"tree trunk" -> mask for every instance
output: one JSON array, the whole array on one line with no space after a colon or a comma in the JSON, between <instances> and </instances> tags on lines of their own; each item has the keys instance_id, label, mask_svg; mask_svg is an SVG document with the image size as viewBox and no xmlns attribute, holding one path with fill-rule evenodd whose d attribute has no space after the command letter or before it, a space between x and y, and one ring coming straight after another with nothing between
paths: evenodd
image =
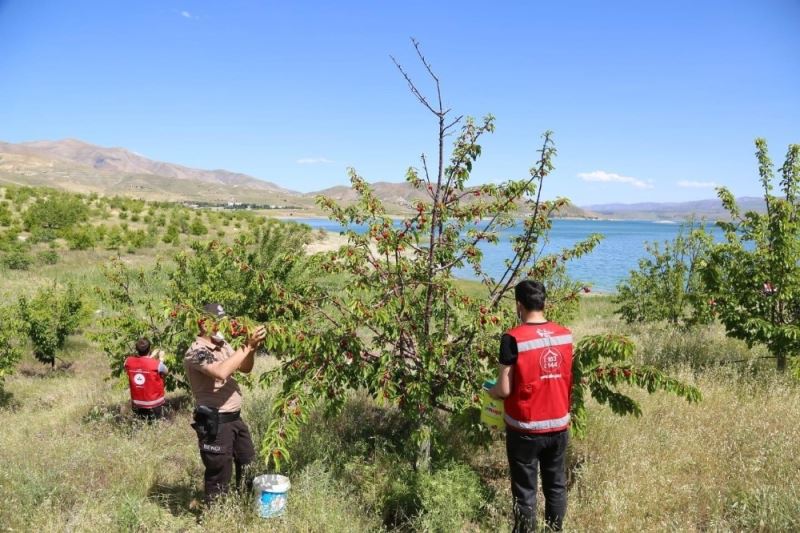
<instances>
[{"instance_id":1,"label":"tree trunk","mask_svg":"<svg viewBox=\"0 0 800 533\"><path fill-rule=\"evenodd\" d=\"M777 354L777 370L780 372L785 372L787 365L787 358L785 354Z\"/></svg>"},{"instance_id":2,"label":"tree trunk","mask_svg":"<svg viewBox=\"0 0 800 533\"><path fill-rule=\"evenodd\" d=\"M423 423L419 429L419 439L415 468L417 472L430 472L431 466L431 426L427 423Z\"/></svg>"}]
</instances>

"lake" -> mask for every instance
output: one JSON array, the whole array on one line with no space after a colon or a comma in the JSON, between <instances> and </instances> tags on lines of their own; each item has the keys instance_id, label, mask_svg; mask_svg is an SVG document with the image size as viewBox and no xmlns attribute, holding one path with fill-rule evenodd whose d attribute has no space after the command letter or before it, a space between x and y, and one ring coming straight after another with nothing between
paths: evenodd
<instances>
[{"instance_id":1,"label":"lake","mask_svg":"<svg viewBox=\"0 0 800 533\"><path fill-rule=\"evenodd\" d=\"M602 292L615 292L617 284L629 275L630 270L637 268L638 260L646 255L645 242L662 242L674 239L681 227L679 223L644 221L598 220L554 220L549 240L544 249L544 253L553 253L570 246L594 233L598 233L605 236L590 255L568 263L568 272L571 277L591 285L593 289ZM509 238L520 230L510 229L500 235L500 242L497 246L488 245L484 246L484 267L489 273L498 275L504 271L504 260L510 258L512 254ZM291 219L311 227L337 233L341 231L341 226L335 222L323 219L303 219ZM714 226L706 227L717 237L722 233ZM464 270L464 276L469 278L469 272Z\"/></svg>"}]
</instances>

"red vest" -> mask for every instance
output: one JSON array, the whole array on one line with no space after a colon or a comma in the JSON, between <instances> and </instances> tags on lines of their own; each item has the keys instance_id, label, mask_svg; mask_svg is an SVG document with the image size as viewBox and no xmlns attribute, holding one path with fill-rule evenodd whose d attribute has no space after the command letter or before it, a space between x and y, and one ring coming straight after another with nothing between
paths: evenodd
<instances>
[{"instance_id":1,"label":"red vest","mask_svg":"<svg viewBox=\"0 0 800 533\"><path fill-rule=\"evenodd\" d=\"M160 360L145 356L129 356L124 363L124 368L128 376L133 407L147 409L157 407L165 403L163 378L158 371Z\"/></svg>"},{"instance_id":2,"label":"red vest","mask_svg":"<svg viewBox=\"0 0 800 533\"><path fill-rule=\"evenodd\" d=\"M518 358L513 370L511 394L506 398L504 404L506 426L512 430L525 433L550 433L568 428L570 419L570 400L572 381L572 364L573 352L572 335L569 329L551 322L541 324L524 324L511 329L507 333L515 339L518 347Z\"/></svg>"}]
</instances>

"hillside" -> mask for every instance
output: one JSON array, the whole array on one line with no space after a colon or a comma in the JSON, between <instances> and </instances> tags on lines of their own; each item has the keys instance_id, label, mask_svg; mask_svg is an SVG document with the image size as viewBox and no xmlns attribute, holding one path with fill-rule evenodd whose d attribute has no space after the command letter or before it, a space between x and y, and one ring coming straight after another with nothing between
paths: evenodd
<instances>
[{"instance_id":1,"label":"hillside","mask_svg":"<svg viewBox=\"0 0 800 533\"><path fill-rule=\"evenodd\" d=\"M722 205L720 200L716 198L689 202L641 203L626 204L618 203L603 204L584 206L584 209L597 213L603 218L633 219L646 220L682 220L693 216L712 220L729 217ZM754 197L742 197L737 199L742 211L761 211L765 209L763 199Z\"/></svg>"},{"instance_id":2,"label":"hillside","mask_svg":"<svg viewBox=\"0 0 800 533\"><path fill-rule=\"evenodd\" d=\"M398 206L402 208L409 209L413 208L413 203L419 200L431 200L425 191L415 189L407 183L403 182L399 183L379 182L369 184L378 198L385 203ZM350 186L338 186L307 194L308 197L314 197L318 195L322 195L327 196L339 202L345 203L349 203L357 199L357 194Z\"/></svg>"},{"instance_id":3,"label":"hillside","mask_svg":"<svg viewBox=\"0 0 800 533\"><path fill-rule=\"evenodd\" d=\"M151 200L208 202L213 203L240 202L286 206L308 214L318 214L314 199L319 194L328 196L346 205L356 199L356 193L348 186L337 186L309 193L300 193L248 175L221 169L211 170L196 169L177 164L153 160L121 147L102 147L72 138L58 141L38 141L15 144L0 142L0 183L51 187L72 192L127 196ZM565 207L558 215L567 218L602 218L656 220L681 220L693 216L710 219L724 218L726 214L718 198L690 202L621 204L617 203ZM374 192L392 214L404 214L412 211L415 202L429 199L425 191L415 189L407 183L376 182L372 184ZM743 210L763 210L763 202L760 198L745 197L738 199Z\"/></svg>"},{"instance_id":4,"label":"hillside","mask_svg":"<svg viewBox=\"0 0 800 533\"><path fill-rule=\"evenodd\" d=\"M339 186L305 194L286 189L277 184L227 170L202 170L172 163L153 160L124 148L99 146L75 139L56 141L38 141L15 144L0 142L0 184L43 186L74 192L127 196L151 200L192 201L211 203L241 202L287 206L312 214L318 213L314 200L320 193L347 205L356 199L356 193L348 186ZM425 191L416 190L407 183L375 182L372 186L377 197L381 199L391 214L404 214L412 211L414 202L429 199ZM596 218L595 214L569 205L560 216L580 218Z\"/></svg>"},{"instance_id":5,"label":"hillside","mask_svg":"<svg viewBox=\"0 0 800 533\"><path fill-rule=\"evenodd\" d=\"M407 183L377 182L370 184L374 193L385 205L398 207L402 211L411 210L416 201L430 201L430 197L425 190L416 189ZM313 198L318 195L325 195L339 202L346 204L356 200L357 194L352 188L345 186L338 186L307 194L304 196ZM573 205L567 205L559 212L558 216L566 218L597 218L598 214Z\"/></svg>"},{"instance_id":6,"label":"hillside","mask_svg":"<svg viewBox=\"0 0 800 533\"><path fill-rule=\"evenodd\" d=\"M72 139L57 141L41 141L17 144L0 143L0 183L51 187L76 192L132 196L155 200L244 201L278 204L296 204L301 195L272 183L239 173L222 170L203 170L152 160L123 148L107 148Z\"/></svg>"}]
</instances>

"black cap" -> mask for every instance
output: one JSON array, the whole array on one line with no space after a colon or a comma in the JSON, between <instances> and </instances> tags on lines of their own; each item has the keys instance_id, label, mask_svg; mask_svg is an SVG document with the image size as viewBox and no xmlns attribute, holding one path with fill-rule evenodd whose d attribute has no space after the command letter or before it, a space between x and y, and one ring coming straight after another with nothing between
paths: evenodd
<instances>
[{"instance_id":1,"label":"black cap","mask_svg":"<svg viewBox=\"0 0 800 533\"><path fill-rule=\"evenodd\" d=\"M226 316L226 314L222 305L218 303L209 303L203 306L203 311L207 314L213 317L218 318L222 318Z\"/></svg>"}]
</instances>

